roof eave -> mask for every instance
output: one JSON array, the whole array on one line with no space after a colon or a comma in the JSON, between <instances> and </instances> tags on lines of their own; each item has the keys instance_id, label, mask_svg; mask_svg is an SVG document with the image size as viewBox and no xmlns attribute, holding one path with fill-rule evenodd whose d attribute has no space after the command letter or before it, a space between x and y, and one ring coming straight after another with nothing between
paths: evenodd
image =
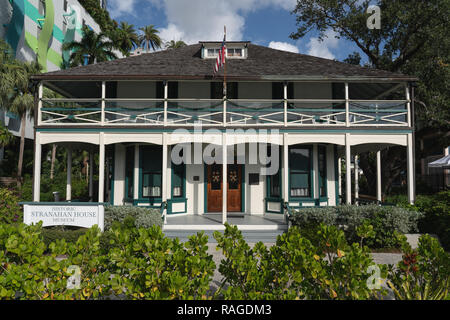
<instances>
[{"instance_id":1,"label":"roof eave","mask_svg":"<svg viewBox=\"0 0 450 320\"><path fill-rule=\"evenodd\" d=\"M227 78L230 81L309 81L314 81L360 82L415 82L419 80L418 78L409 76L377 77L359 76L316 76L294 75L273 75L237 76L232 76L228 75ZM40 74L31 77L32 80L41 81L69 80L90 81L95 80L99 81L118 80L210 80L208 81L218 80L223 81L223 75L214 76L212 75L103 75L62 75Z\"/></svg>"}]
</instances>

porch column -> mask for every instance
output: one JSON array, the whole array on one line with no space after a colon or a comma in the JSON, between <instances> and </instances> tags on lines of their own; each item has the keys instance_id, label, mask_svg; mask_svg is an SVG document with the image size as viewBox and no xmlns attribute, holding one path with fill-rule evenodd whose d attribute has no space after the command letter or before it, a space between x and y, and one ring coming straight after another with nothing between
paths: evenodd
<instances>
[{"instance_id":1,"label":"porch column","mask_svg":"<svg viewBox=\"0 0 450 320\"><path fill-rule=\"evenodd\" d=\"M167 116L168 100L168 81L164 81L164 126L167 126Z\"/></svg>"},{"instance_id":2,"label":"porch column","mask_svg":"<svg viewBox=\"0 0 450 320\"><path fill-rule=\"evenodd\" d=\"M413 145L413 137L412 133L408 133L407 136L407 174L408 196L408 200L410 204L414 204L415 200L414 187L414 179L415 175L414 168Z\"/></svg>"},{"instance_id":3,"label":"porch column","mask_svg":"<svg viewBox=\"0 0 450 320\"><path fill-rule=\"evenodd\" d=\"M167 133L163 133L163 137L162 168L162 201L163 203L167 201L167 182L168 184L167 177L167 162L168 156L167 147L168 149L167 142ZM168 222L167 221L167 208L165 211L164 219L164 223Z\"/></svg>"},{"instance_id":4,"label":"porch column","mask_svg":"<svg viewBox=\"0 0 450 320\"><path fill-rule=\"evenodd\" d=\"M358 204L359 192L359 166L358 162L359 158L358 155L355 155L354 160L354 178L355 192L354 190L355 196L355 204Z\"/></svg>"},{"instance_id":5,"label":"porch column","mask_svg":"<svg viewBox=\"0 0 450 320\"><path fill-rule=\"evenodd\" d=\"M93 171L94 158L94 154L91 150L89 153L89 201L92 202L93 200L93 177L94 169Z\"/></svg>"},{"instance_id":6,"label":"porch column","mask_svg":"<svg viewBox=\"0 0 450 320\"><path fill-rule=\"evenodd\" d=\"M382 200L382 196L381 179L381 150L377 151L377 200L380 204Z\"/></svg>"},{"instance_id":7,"label":"porch column","mask_svg":"<svg viewBox=\"0 0 450 320\"><path fill-rule=\"evenodd\" d=\"M346 133L346 183L346 204L350 205L351 203L351 151L349 137L350 139L350 134Z\"/></svg>"},{"instance_id":8,"label":"porch column","mask_svg":"<svg viewBox=\"0 0 450 320\"><path fill-rule=\"evenodd\" d=\"M338 182L338 202L340 205L340 198L342 195L342 182L341 178L342 170L342 159L340 156L337 161L338 171L338 176L336 177Z\"/></svg>"},{"instance_id":9,"label":"porch column","mask_svg":"<svg viewBox=\"0 0 450 320\"><path fill-rule=\"evenodd\" d=\"M288 159L289 155L288 134L284 132L283 137L283 171L282 178L283 186L282 184L283 196L283 201L285 202L289 202L289 184L288 180L289 172L289 163Z\"/></svg>"},{"instance_id":10,"label":"porch column","mask_svg":"<svg viewBox=\"0 0 450 320\"><path fill-rule=\"evenodd\" d=\"M34 170L33 191L33 201L35 202L39 202L40 200L40 189L41 167L41 157L42 147L40 141L40 133L36 131L35 138L35 144L34 165Z\"/></svg>"},{"instance_id":11,"label":"porch column","mask_svg":"<svg viewBox=\"0 0 450 320\"><path fill-rule=\"evenodd\" d=\"M101 125L103 126L105 123L105 117L106 97L106 83L104 80L102 83L102 88L101 95L102 93L101 100Z\"/></svg>"},{"instance_id":12,"label":"porch column","mask_svg":"<svg viewBox=\"0 0 450 320\"><path fill-rule=\"evenodd\" d=\"M104 133L100 133L99 156L99 173L98 198L98 202L104 202L104 198L105 168L105 150L104 137Z\"/></svg>"},{"instance_id":13,"label":"porch column","mask_svg":"<svg viewBox=\"0 0 450 320\"><path fill-rule=\"evenodd\" d=\"M345 83L345 101L346 99L345 106L346 124L347 127L351 126L350 125L349 105L349 87L348 83Z\"/></svg>"},{"instance_id":14,"label":"porch column","mask_svg":"<svg viewBox=\"0 0 450 320\"><path fill-rule=\"evenodd\" d=\"M139 149L139 145L137 144L135 145L134 154L134 170L133 189L133 198L134 200L138 200L139 198L139 172L140 160L139 158L140 154Z\"/></svg>"},{"instance_id":15,"label":"porch column","mask_svg":"<svg viewBox=\"0 0 450 320\"><path fill-rule=\"evenodd\" d=\"M320 198L319 187L319 174L318 170L319 166L318 155L318 145L314 143L313 148L313 189L313 198L319 199Z\"/></svg>"},{"instance_id":16,"label":"porch column","mask_svg":"<svg viewBox=\"0 0 450 320\"><path fill-rule=\"evenodd\" d=\"M227 188L228 184L227 177L227 137L226 132L223 132L222 135L222 224L225 224L227 220Z\"/></svg>"},{"instance_id":17,"label":"porch column","mask_svg":"<svg viewBox=\"0 0 450 320\"><path fill-rule=\"evenodd\" d=\"M288 103L287 98L288 100L288 84L286 81L283 83L283 87L284 103L284 126L287 126L287 117Z\"/></svg>"},{"instance_id":18,"label":"porch column","mask_svg":"<svg viewBox=\"0 0 450 320\"><path fill-rule=\"evenodd\" d=\"M67 150L67 172L66 191L66 201L71 201L71 192L72 164L72 150L70 146Z\"/></svg>"}]
</instances>

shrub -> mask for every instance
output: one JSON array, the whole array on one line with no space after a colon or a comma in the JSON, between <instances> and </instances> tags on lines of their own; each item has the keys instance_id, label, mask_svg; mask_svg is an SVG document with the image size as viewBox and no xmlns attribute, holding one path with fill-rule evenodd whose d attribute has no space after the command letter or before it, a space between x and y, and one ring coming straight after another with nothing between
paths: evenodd
<instances>
[{"instance_id":1,"label":"shrub","mask_svg":"<svg viewBox=\"0 0 450 320\"><path fill-rule=\"evenodd\" d=\"M322 224L316 228L316 231L310 240L304 237L301 230L296 227L290 228L288 232L278 237L275 245L268 249L260 242L255 245L253 249L244 241L241 233L237 228L227 225L224 234L215 231L214 236L218 243L217 247L222 249L225 258L221 263L219 270L223 276L222 284L217 294L226 299L366 299L380 296L383 291L379 289L370 290L367 284L370 279L370 267L375 265L372 260L368 249L355 244L349 246L342 231L333 226L327 226ZM381 272L385 273L385 267L379 266Z\"/></svg>"},{"instance_id":2,"label":"shrub","mask_svg":"<svg viewBox=\"0 0 450 320\"><path fill-rule=\"evenodd\" d=\"M5 223L15 223L19 222L19 223L23 221L23 213L21 208L18 203L20 201L17 195L11 190L7 188L0 187L0 224Z\"/></svg>"},{"instance_id":3,"label":"shrub","mask_svg":"<svg viewBox=\"0 0 450 320\"><path fill-rule=\"evenodd\" d=\"M115 225L111 231L110 243L112 247L109 254L111 263L110 268L114 274L111 285L116 295L124 295L131 299L208 299L207 293L215 267L212 256L207 254L207 245L208 237L202 233L190 237L188 242L181 244L178 239L170 239L165 237L158 225L147 229L119 228Z\"/></svg>"},{"instance_id":4,"label":"shrub","mask_svg":"<svg viewBox=\"0 0 450 320\"><path fill-rule=\"evenodd\" d=\"M314 208L300 209L295 211L291 219L292 224L298 226L304 230L308 230L315 225L316 226L320 223L327 225L332 225L341 228L345 233L347 241L351 243L358 241L360 237L357 234L357 228L364 224L369 224L373 227L374 237L366 239L366 245L373 248L388 248L397 246L397 242L395 236L395 231L403 233L416 232L418 221L420 214L417 212L398 207L370 205L364 206L357 206L343 205L335 207Z\"/></svg>"},{"instance_id":5,"label":"shrub","mask_svg":"<svg viewBox=\"0 0 450 320\"><path fill-rule=\"evenodd\" d=\"M46 300L51 299L83 299L98 298L109 292L109 275L105 266L105 257L99 254L99 242L100 230L95 227L91 228L74 243L68 243L63 240L58 240L47 247L41 236L42 229L41 225L27 226L23 224L13 225L2 224L0 228L0 275L0 299ZM72 276L71 266L77 266L80 276L79 288L67 286ZM65 255L66 259L61 259L61 255Z\"/></svg>"},{"instance_id":6,"label":"shrub","mask_svg":"<svg viewBox=\"0 0 450 320\"><path fill-rule=\"evenodd\" d=\"M48 246L53 242L57 240L64 240L69 243L76 243L80 236L86 233L88 229L80 228L74 228L74 229L62 226L55 227L51 227L43 228L41 233L44 243Z\"/></svg>"},{"instance_id":7,"label":"shrub","mask_svg":"<svg viewBox=\"0 0 450 320\"><path fill-rule=\"evenodd\" d=\"M447 251L450 250L450 191L445 191L432 195L418 195L414 205L409 204L406 197L392 197L389 199L399 207L405 208L409 210L414 210L423 213L423 215L420 219L418 225L419 231L422 233L428 233L437 234L443 246Z\"/></svg>"},{"instance_id":8,"label":"shrub","mask_svg":"<svg viewBox=\"0 0 450 320\"><path fill-rule=\"evenodd\" d=\"M212 256L207 254L207 236L200 234L191 237L187 243L182 244L176 239L167 239L157 225L149 229L129 227L115 223L105 240L110 244L108 250L102 250L100 230L95 226L89 229L73 243L69 243L64 240L56 240L47 246L43 240L41 224L32 226L0 224L0 299L22 299L27 300L56 299L100 299L109 297L113 294L132 299L206 299L209 286L215 267ZM78 280L73 277L73 270L79 276Z\"/></svg>"},{"instance_id":9,"label":"shrub","mask_svg":"<svg viewBox=\"0 0 450 320\"><path fill-rule=\"evenodd\" d=\"M140 228L149 228L155 225L161 227L163 223L161 215L159 209L134 207L132 206L106 206L105 209L105 230L109 230L111 228L114 221L120 222L120 223L124 222L127 217L133 219L135 227Z\"/></svg>"},{"instance_id":10,"label":"shrub","mask_svg":"<svg viewBox=\"0 0 450 320\"><path fill-rule=\"evenodd\" d=\"M59 191L59 196L62 202L66 197L66 189L67 177L65 172L61 172L52 179L44 175L41 178L40 200L43 202L54 202L54 197L53 192ZM88 184L85 179L73 174L72 177L72 185L71 198L74 200L85 201L89 201ZM21 189L20 189L22 201L32 201L32 176L26 176Z\"/></svg>"},{"instance_id":11,"label":"shrub","mask_svg":"<svg viewBox=\"0 0 450 320\"><path fill-rule=\"evenodd\" d=\"M398 264L396 269L391 268L388 278L388 285L394 292L396 299L401 300L437 300L450 299L450 257L439 244L437 240L428 235L422 235L419 240L419 244L417 249L412 250L405 237L401 237L401 241L403 253L403 259Z\"/></svg>"}]
</instances>

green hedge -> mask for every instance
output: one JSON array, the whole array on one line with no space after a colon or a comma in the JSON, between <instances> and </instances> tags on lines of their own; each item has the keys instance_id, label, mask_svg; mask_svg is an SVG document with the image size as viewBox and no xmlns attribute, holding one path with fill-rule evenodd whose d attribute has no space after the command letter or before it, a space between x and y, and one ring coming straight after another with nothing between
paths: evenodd
<instances>
[{"instance_id":1,"label":"green hedge","mask_svg":"<svg viewBox=\"0 0 450 320\"><path fill-rule=\"evenodd\" d=\"M333 226L319 225L309 240L297 226L278 237L275 245L268 249L260 241L252 249L244 240L242 234L237 228L226 225L225 233L215 232L218 250L222 250L224 257L219 266L219 271L222 276L222 285L214 294L210 290L210 285L216 265L208 251L208 237L201 233L191 237L187 243L165 237L158 226L137 229L126 224L115 223L111 229L104 233L108 248L102 247L102 235L97 227L90 228L73 243L57 240L47 245L43 240L41 225L27 226L23 224L0 224L0 299L42 300L71 299L108 299L114 297L125 299L356 299L382 298L387 291L380 286L380 279L384 277L399 299L448 299L450 272L449 255L443 251L436 240L428 236L421 237L418 250L405 249L403 260L393 269L373 262L368 248L357 243L348 244L343 231ZM369 227L358 228L357 232L367 238ZM374 269L379 271L379 279L373 276Z\"/></svg>"},{"instance_id":2,"label":"green hedge","mask_svg":"<svg viewBox=\"0 0 450 320\"><path fill-rule=\"evenodd\" d=\"M20 202L18 195L12 190L4 187L0 187L0 223L15 223L23 221L23 212L18 203Z\"/></svg>"},{"instance_id":3,"label":"green hedge","mask_svg":"<svg viewBox=\"0 0 450 320\"><path fill-rule=\"evenodd\" d=\"M366 239L366 244L372 248L391 248L399 246L395 236L395 232L406 233L413 233L418 231L418 220L421 215L417 212L398 207L370 205L363 206L341 205L343 206L316 208L306 208L295 210L290 218L292 225L297 226L304 230L313 230L321 223L328 225L339 227L344 231L347 241L352 242L358 241L357 228L364 224L368 224L372 226L375 234L374 238Z\"/></svg>"},{"instance_id":4,"label":"green hedge","mask_svg":"<svg viewBox=\"0 0 450 320\"><path fill-rule=\"evenodd\" d=\"M391 196L386 200L406 209L417 211L423 213L423 215L419 221L418 225L420 233L426 233L437 234L444 248L448 251L450 251L450 191L445 191L432 195L417 195L416 200L414 205L410 205L406 196Z\"/></svg>"},{"instance_id":5,"label":"green hedge","mask_svg":"<svg viewBox=\"0 0 450 320\"><path fill-rule=\"evenodd\" d=\"M105 206L105 230L109 230L112 226L115 221L121 223L125 222L127 220L134 224L135 228L149 228L153 226L157 226L162 227L163 223L160 211L159 209L149 208L145 208L130 206Z\"/></svg>"}]
</instances>

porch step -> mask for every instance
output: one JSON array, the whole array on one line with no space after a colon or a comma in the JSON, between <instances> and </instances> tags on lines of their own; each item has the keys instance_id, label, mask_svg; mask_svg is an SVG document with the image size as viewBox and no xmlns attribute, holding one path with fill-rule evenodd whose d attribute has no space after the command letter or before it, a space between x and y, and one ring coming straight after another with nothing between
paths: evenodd
<instances>
[{"instance_id":1,"label":"porch step","mask_svg":"<svg viewBox=\"0 0 450 320\"><path fill-rule=\"evenodd\" d=\"M244 238L248 243L255 243L260 241L264 243L275 243L278 235L284 234L284 230L241 230ZM188 237L196 234L201 230L163 230L165 235L170 238L178 238L182 242L188 241ZM204 230L204 232L208 237L208 243L218 243L213 236L214 230ZM218 231L222 233L224 231Z\"/></svg>"}]
</instances>

